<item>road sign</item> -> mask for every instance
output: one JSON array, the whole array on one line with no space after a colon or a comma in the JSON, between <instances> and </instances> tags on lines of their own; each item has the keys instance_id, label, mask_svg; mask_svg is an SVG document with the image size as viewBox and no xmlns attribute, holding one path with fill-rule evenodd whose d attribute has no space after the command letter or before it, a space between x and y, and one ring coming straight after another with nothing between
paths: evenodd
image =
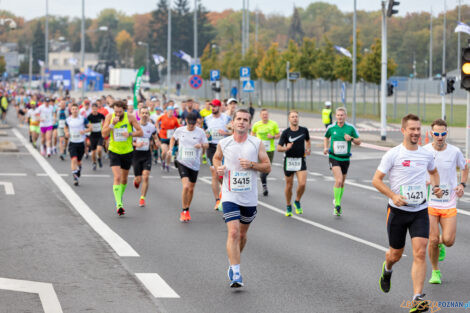
<instances>
[{"instance_id":1,"label":"road sign","mask_svg":"<svg viewBox=\"0 0 470 313\"><path fill-rule=\"evenodd\" d=\"M191 66L191 75L201 75L201 64L194 64L192 65Z\"/></svg>"},{"instance_id":2,"label":"road sign","mask_svg":"<svg viewBox=\"0 0 470 313\"><path fill-rule=\"evenodd\" d=\"M343 82L341 85L341 100L343 104L345 104L346 98L346 84Z\"/></svg>"},{"instance_id":3,"label":"road sign","mask_svg":"<svg viewBox=\"0 0 470 313\"><path fill-rule=\"evenodd\" d=\"M243 81L243 92L254 92L255 88L254 81L252 80L246 80L248 81Z\"/></svg>"},{"instance_id":4,"label":"road sign","mask_svg":"<svg viewBox=\"0 0 470 313\"><path fill-rule=\"evenodd\" d=\"M240 67L240 80L242 81L246 81L250 80L251 72L251 71L250 67Z\"/></svg>"},{"instance_id":5,"label":"road sign","mask_svg":"<svg viewBox=\"0 0 470 313\"><path fill-rule=\"evenodd\" d=\"M300 73L298 72L290 72L288 78L289 76L289 80L294 80L294 81L300 78Z\"/></svg>"},{"instance_id":6,"label":"road sign","mask_svg":"<svg viewBox=\"0 0 470 313\"><path fill-rule=\"evenodd\" d=\"M391 80L391 84L395 87L399 86L398 85L398 81L396 80Z\"/></svg>"},{"instance_id":7,"label":"road sign","mask_svg":"<svg viewBox=\"0 0 470 313\"><path fill-rule=\"evenodd\" d=\"M189 85L190 83L191 88L195 89L199 89L202 85L203 84L203 80L201 76L197 75L192 75L189 80Z\"/></svg>"},{"instance_id":8,"label":"road sign","mask_svg":"<svg viewBox=\"0 0 470 313\"><path fill-rule=\"evenodd\" d=\"M211 70L210 73L210 80L213 81L219 81L220 79L220 71L218 70Z\"/></svg>"}]
</instances>

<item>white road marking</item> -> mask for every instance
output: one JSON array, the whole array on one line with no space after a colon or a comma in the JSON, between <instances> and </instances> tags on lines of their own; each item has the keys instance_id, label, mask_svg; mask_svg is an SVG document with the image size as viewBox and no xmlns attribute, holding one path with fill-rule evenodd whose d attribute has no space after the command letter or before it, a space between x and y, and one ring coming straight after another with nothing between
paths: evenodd
<instances>
[{"instance_id":1,"label":"white road marking","mask_svg":"<svg viewBox=\"0 0 470 313\"><path fill-rule=\"evenodd\" d=\"M109 178L112 176L109 174L82 174L81 177L98 178Z\"/></svg>"},{"instance_id":2,"label":"white road marking","mask_svg":"<svg viewBox=\"0 0 470 313\"><path fill-rule=\"evenodd\" d=\"M161 178L168 179L180 179L180 177L178 176L161 176Z\"/></svg>"},{"instance_id":3,"label":"white road marking","mask_svg":"<svg viewBox=\"0 0 470 313\"><path fill-rule=\"evenodd\" d=\"M318 181L314 178L307 178L308 183L309 182L313 182Z\"/></svg>"},{"instance_id":4,"label":"white road marking","mask_svg":"<svg viewBox=\"0 0 470 313\"><path fill-rule=\"evenodd\" d=\"M12 177L10 176L19 177L24 177L28 175L25 173L0 173L0 176L8 176Z\"/></svg>"},{"instance_id":5,"label":"white road marking","mask_svg":"<svg viewBox=\"0 0 470 313\"><path fill-rule=\"evenodd\" d=\"M313 172L307 172L310 174L314 176L324 176L324 174Z\"/></svg>"},{"instance_id":6,"label":"white road marking","mask_svg":"<svg viewBox=\"0 0 470 313\"><path fill-rule=\"evenodd\" d=\"M272 165L280 167L284 166L280 163L273 162Z\"/></svg>"},{"instance_id":7,"label":"white road marking","mask_svg":"<svg viewBox=\"0 0 470 313\"><path fill-rule=\"evenodd\" d=\"M124 257L138 257L139 255L131 246L98 217L70 186L40 154L23 136L17 129L13 129L12 131L31 154L50 178L64 195L75 209L94 230L110 245L119 256Z\"/></svg>"},{"instance_id":8,"label":"white road marking","mask_svg":"<svg viewBox=\"0 0 470 313\"><path fill-rule=\"evenodd\" d=\"M63 313L61 306L52 284L48 283L20 280L4 278L0 278L0 289L19 292L34 293L38 294L44 311L46 313Z\"/></svg>"},{"instance_id":9,"label":"white road marking","mask_svg":"<svg viewBox=\"0 0 470 313\"><path fill-rule=\"evenodd\" d=\"M36 173L36 176L40 177L44 177L51 176L47 173ZM62 177L66 177L69 175L67 174L62 174L64 173L60 174L56 173L58 175Z\"/></svg>"},{"instance_id":10,"label":"white road marking","mask_svg":"<svg viewBox=\"0 0 470 313\"><path fill-rule=\"evenodd\" d=\"M157 273L135 273L137 277L155 298L181 298Z\"/></svg>"},{"instance_id":11,"label":"white road marking","mask_svg":"<svg viewBox=\"0 0 470 313\"><path fill-rule=\"evenodd\" d=\"M8 195L13 195L15 194L13 184L10 182L0 182L0 185L4 185L3 186L5 190L5 194Z\"/></svg>"}]
</instances>

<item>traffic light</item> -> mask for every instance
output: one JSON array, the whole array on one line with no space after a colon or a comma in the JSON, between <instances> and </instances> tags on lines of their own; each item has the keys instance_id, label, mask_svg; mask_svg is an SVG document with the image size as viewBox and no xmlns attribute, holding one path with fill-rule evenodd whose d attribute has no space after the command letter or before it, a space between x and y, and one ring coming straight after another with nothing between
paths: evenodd
<instances>
[{"instance_id":1,"label":"traffic light","mask_svg":"<svg viewBox=\"0 0 470 313\"><path fill-rule=\"evenodd\" d=\"M461 59L461 88L466 89L464 90L470 91L470 47L466 47L468 48L462 48Z\"/></svg>"},{"instance_id":2,"label":"traffic light","mask_svg":"<svg viewBox=\"0 0 470 313\"><path fill-rule=\"evenodd\" d=\"M450 77L446 79L446 94L448 94L453 93L453 92L455 89L454 85L455 83L455 79L454 77Z\"/></svg>"},{"instance_id":3,"label":"traffic light","mask_svg":"<svg viewBox=\"0 0 470 313\"><path fill-rule=\"evenodd\" d=\"M387 95L388 97L393 95L394 91L394 86L392 84L388 83L387 84Z\"/></svg>"},{"instance_id":4,"label":"traffic light","mask_svg":"<svg viewBox=\"0 0 470 313\"><path fill-rule=\"evenodd\" d=\"M212 91L217 92L221 92L220 82L218 81L215 81L211 82L211 87Z\"/></svg>"},{"instance_id":5,"label":"traffic light","mask_svg":"<svg viewBox=\"0 0 470 313\"><path fill-rule=\"evenodd\" d=\"M397 6L401 3L393 0L389 0L388 4L387 13L387 17L391 17L393 14L397 14L398 12L398 10L394 9L394 6Z\"/></svg>"}]
</instances>

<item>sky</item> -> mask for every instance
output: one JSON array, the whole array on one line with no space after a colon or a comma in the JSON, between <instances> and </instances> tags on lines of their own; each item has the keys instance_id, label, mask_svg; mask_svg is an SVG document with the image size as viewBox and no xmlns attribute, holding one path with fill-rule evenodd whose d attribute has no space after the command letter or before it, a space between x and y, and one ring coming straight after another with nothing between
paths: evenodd
<instances>
[{"instance_id":1,"label":"sky","mask_svg":"<svg viewBox=\"0 0 470 313\"><path fill-rule=\"evenodd\" d=\"M85 16L95 18L102 9L109 8L114 8L124 12L129 15L137 13L146 13L151 11L156 8L157 0L85 0ZM0 9L10 11L16 15L24 17L28 20L36 17L45 15L45 7L46 0L0 0ZM316 2L311 0L299 0L291 1L279 0L275 1L271 0L247 0L251 10L257 9L266 14L272 14L291 15L293 6L306 8L311 2ZM444 11L444 1L447 1L447 9L454 9L458 4L458 0L397 0L401 3L398 7L399 15L404 15L411 12L431 11L431 6L434 13L439 13ZM49 11L51 15L55 15L76 17L81 16L81 0L49 0ZM202 0L203 5L210 11L222 11L226 9L232 9L236 10L241 9L243 0L234 1L230 0ZM379 10L381 0L357 0L357 9L364 10ZM348 12L353 11L353 0L325 0L322 2L327 2L338 6L341 11ZM470 5L470 0L461 0L462 4ZM193 0L188 1L193 4Z\"/></svg>"}]
</instances>

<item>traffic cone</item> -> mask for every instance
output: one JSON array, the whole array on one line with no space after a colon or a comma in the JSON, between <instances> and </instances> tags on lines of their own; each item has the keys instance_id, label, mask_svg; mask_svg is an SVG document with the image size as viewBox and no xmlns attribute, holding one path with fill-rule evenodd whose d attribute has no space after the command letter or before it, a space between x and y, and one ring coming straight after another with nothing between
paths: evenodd
<instances>
[{"instance_id":1,"label":"traffic cone","mask_svg":"<svg viewBox=\"0 0 470 313\"><path fill-rule=\"evenodd\" d=\"M428 131L426 131L425 144L428 144L430 140L429 138Z\"/></svg>"}]
</instances>

